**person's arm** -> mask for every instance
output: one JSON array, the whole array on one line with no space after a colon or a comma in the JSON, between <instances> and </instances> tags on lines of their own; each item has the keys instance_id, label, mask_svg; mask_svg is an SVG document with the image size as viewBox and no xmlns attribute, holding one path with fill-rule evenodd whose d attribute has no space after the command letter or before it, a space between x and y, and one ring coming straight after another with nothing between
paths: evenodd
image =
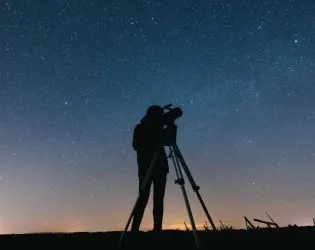
<instances>
[{"instance_id":1,"label":"person's arm","mask_svg":"<svg viewBox=\"0 0 315 250\"><path fill-rule=\"evenodd\" d=\"M138 124L134 129L132 146L135 151L150 149L154 148L158 145L163 145L165 140L164 132L162 128L159 126L155 124L150 124L145 126L143 125Z\"/></svg>"},{"instance_id":2,"label":"person's arm","mask_svg":"<svg viewBox=\"0 0 315 250\"><path fill-rule=\"evenodd\" d=\"M132 144L134 150L137 151L141 149L143 145L141 144L143 144L142 139L143 141L140 129L140 125L138 124L135 128L133 133L133 137Z\"/></svg>"}]
</instances>

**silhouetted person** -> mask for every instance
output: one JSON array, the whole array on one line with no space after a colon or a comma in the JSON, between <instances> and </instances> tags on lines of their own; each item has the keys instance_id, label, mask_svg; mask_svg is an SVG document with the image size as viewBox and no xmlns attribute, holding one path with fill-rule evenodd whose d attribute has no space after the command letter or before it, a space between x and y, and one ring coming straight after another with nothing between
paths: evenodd
<instances>
[{"instance_id":1,"label":"silhouetted person","mask_svg":"<svg viewBox=\"0 0 315 250\"><path fill-rule=\"evenodd\" d=\"M162 226L164 205L164 198L167 175L169 171L168 161L164 147L165 136L164 135L163 125L160 118L163 113L163 110L160 106L152 105L147 110L146 114L136 126L133 133L133 139L132 143L133 149L137 151L138 174L139 182L139 198L134 211L131 231L139 231L140 225L143 217L144 211L147 205L150 194L151 186L153 182L153 217L154 225L153 230L158 231L162 230ZM151 161L158 146L160 151L155 164L153 167L150 178L146 185L145 189L141 190L141 186L145 178Z\"/></svg>"}]
</instances>

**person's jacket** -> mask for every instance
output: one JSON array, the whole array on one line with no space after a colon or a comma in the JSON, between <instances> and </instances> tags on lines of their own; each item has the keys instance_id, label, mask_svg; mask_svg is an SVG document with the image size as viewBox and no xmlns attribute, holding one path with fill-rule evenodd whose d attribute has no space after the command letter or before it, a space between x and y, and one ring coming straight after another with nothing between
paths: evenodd
<instances>
[{"instance_id":1,"label":"person's jacket","mask_svg":"<svg viewBox=\"0 0 315 250\"><path fill-rule=\"evenodd\" d=\"M162 125L159 120L151 119L145 115L141 120L139 124L137 124L134 130L133 137L132 145L134 150L137 151L138 173L140 175L146 174L148 168L156 150L157 146L159 146L159 154L155 165L153 169L153 174L164 174L169 172L169 168L166 153L164 147L165 137L165 133Z\"/></svg>"}]
</instances>

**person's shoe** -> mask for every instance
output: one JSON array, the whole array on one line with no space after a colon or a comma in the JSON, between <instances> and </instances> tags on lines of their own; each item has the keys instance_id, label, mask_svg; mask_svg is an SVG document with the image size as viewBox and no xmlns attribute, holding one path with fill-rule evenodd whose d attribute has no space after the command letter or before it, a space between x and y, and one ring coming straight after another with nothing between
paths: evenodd
<instances>
[{"instance_id":1,"label":"person's shoe","mask_svg":"<svg viewBox=\"0 0 315 250\"><path fill-rule=\"evenodd\" d=\"M155 233L157 233L162 232L162 228L153 228L153 230L151 230Z\"/></svg>"}]
</instances>

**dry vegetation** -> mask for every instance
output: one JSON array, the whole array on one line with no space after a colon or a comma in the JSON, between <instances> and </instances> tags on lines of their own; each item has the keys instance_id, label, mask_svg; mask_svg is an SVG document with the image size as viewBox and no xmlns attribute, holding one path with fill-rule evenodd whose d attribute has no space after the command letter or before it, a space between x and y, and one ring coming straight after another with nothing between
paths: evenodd
<instances>
[{"instance_id":1,"label":"dry vegetation","mask_svg":"<svg viewBox=\"0 0 315 250\"><path fill-rule=\"evenodd\" d=\"M133 233L127 232L123 238L123 242L119 247L118 243L122 232L86 233L70 233L32 234L4 235L0 236L0 241L2 246L10 247L10 249L83 249L160 249L164 250L169 249L179 249L183 250L196 249L193 236L192 231L168 230L159 233L147 232ZM264 228L257 229L243 230L229 230L207 231L209 230L198 231L199 238L203 249L253 249L257 248L262 249L271 249L289 247L296 247L299 249L306 249L314 245L315 235L315 226L307 227Z\"/></svg>"}]
</instances>

